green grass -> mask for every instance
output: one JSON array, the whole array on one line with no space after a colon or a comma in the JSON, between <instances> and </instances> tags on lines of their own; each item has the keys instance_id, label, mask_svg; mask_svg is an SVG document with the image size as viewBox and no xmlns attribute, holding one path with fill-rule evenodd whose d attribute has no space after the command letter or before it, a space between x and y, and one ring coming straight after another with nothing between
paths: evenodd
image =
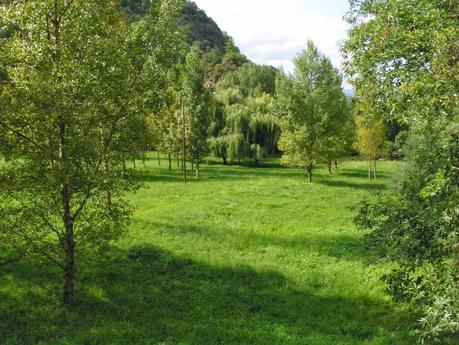
<instances>
[{"instance_id":1,"label":"green grass","mask_svg":"<svg viewBox=\"0 0 459 345\"><path fill-rule=\"evenodd\" d=\"M183 185L179 171L168 172L165 160L160 168L152 157L141 176L146 185L130 198L136 208L130 235L106 249L99 256L87 253L81 257L77 286L80 303L73 312L67 312L60 307L60 273L45 263L18 262L0 267L0 344L159 344L163 345L252 344L351 345L414 344L409 332L414 318L401 306L394 303L385 295L379 277L388 269L383 265L368 264L362 234L352 223L353 211L348 208L372 192L385 190L400 163L380 162L380 180L370 183L366 178L366 163L357 161L342 164L338 175L330 178L322 168L315 171L315 183L306 184L303 170L282 168L274 159L261 168L221 165L215 160L203 166L201 180L190 177L190 183Z\"/></svg>"}]
</instances>

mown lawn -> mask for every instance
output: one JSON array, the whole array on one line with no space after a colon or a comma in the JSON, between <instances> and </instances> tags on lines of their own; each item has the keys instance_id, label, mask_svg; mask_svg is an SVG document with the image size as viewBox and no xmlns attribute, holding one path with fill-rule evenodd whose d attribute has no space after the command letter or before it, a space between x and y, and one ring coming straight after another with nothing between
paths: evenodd
<instances>
[{"instance_id":1,"label":"mown lawn","mask_svg":"<svg viewBox=\"0 0 459 345\"><path fill-rule=\"evenodd\" d=\"M77 285L80 303L73 312L67 312L60 307L60 273L46 263L14 262L0 266L0 344L159 344L163 345L252 344L352 345L363 344L411 345L415 342L409 335L413 320L408 311L393 303L383 292L383 286L379 279L388 266L368 264L362 234L352 223L353 211L349 208L366 195L386 189L394 172L399 169L400 163L380 162L380 180L370 183L366 178L366 163L355 161L342 164L337 176L331 177L322 169L317 169L314 183L306 184L303 170L282 168L274 159L260 168L221 165L215 160L203 166L201 180L190 177L190 183L184 185L177 169L169 173L165 160L159 168L152 157L141 175L146 186L130 197L136 207L131 232L128 237L104 249L101 256L88 253L82 254Z\"/></svg>"}]
</instances>

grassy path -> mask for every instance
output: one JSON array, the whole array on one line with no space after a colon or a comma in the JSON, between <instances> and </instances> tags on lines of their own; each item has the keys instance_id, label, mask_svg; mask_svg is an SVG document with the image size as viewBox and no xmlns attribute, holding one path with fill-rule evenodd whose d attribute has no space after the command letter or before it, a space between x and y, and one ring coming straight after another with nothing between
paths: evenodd
<instances>
[{"instance_id":1,"label":"grassy path","mask_svg":"<svg viewBox=\"0 0 459 345\"><path fill-rule=\"evenodd\" d=\"M258 169L234 166L225 167L214 162L204 166L201 180L190 179L190 184L184 185L178 171L169 172L164 161L160 168L154 159L147 161L147 167L142 176L146 186L130 198L136 209L130 235L104 252L102 258L86 255L80 274L79 290L82 303L75 312L66 315L57 305L60 280L55 271L43 265L20 264L5 269L0 278L0 344L159 344L163 345L252 344L356 345L361 344L412 344L413 340L407 335L411 320L405 311L391 302L384 294L378 278L386 268L382 265L367 265L361 232L354 228L350 207L366 195L386 188L391 176L398 168L397 162L380 163L380 180L370 183L366 178L366 164L362 162L345 162L336 177L328 177L324 170L317 170L314 184L305 183L303 171L279 167L274 161Z\"/></svg>"}]
</instances>

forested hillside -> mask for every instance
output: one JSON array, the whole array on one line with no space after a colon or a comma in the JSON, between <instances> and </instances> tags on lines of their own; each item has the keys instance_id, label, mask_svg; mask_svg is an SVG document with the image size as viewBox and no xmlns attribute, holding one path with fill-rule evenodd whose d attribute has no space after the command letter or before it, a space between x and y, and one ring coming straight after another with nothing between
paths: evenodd
<instances>
[{"instance_id":1,"label":"forested hillside","mask_svg":"<svg viewBox=\"0 0 459 345\"><path fill-rule=\"evenodd\" d=\"M187 0L182 10L182 14L178 21L180 25L184 26L187 32L186 34L190 43L194 42L198 42L204 50L215 49L224 52L225 43L228 36L218 26L212 18L208 17L204 11L198 8L198 6L192 1ZM121 7L125 9L135 17L143 16L148 10L151 5L152 1L148 0L123 0L121 3Z\"/></svg>"}]
</instances>

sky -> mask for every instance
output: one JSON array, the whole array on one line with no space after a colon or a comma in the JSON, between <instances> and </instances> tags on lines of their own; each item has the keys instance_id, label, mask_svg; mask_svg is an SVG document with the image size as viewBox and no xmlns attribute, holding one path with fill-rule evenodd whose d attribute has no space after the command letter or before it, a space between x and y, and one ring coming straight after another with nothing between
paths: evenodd
<instances>
[{"instance_id":1,"label":"sky","mask_svg":"<svg viewBox=\"0 0 459 345\"><path fill-rule=\"evenodd\" d=\"M345 40L347 27L343 17L348 10L348 0L194 0L197 5L216 21L220 28L234 38L237 45L246 56L256 63L283 67L287 71L293 71L292 59L305 48L308 39L312 39L320 51L328 56L336 67L341 67L341 58L339 50L340 41Z\"/></svg>"}]
</instances>

